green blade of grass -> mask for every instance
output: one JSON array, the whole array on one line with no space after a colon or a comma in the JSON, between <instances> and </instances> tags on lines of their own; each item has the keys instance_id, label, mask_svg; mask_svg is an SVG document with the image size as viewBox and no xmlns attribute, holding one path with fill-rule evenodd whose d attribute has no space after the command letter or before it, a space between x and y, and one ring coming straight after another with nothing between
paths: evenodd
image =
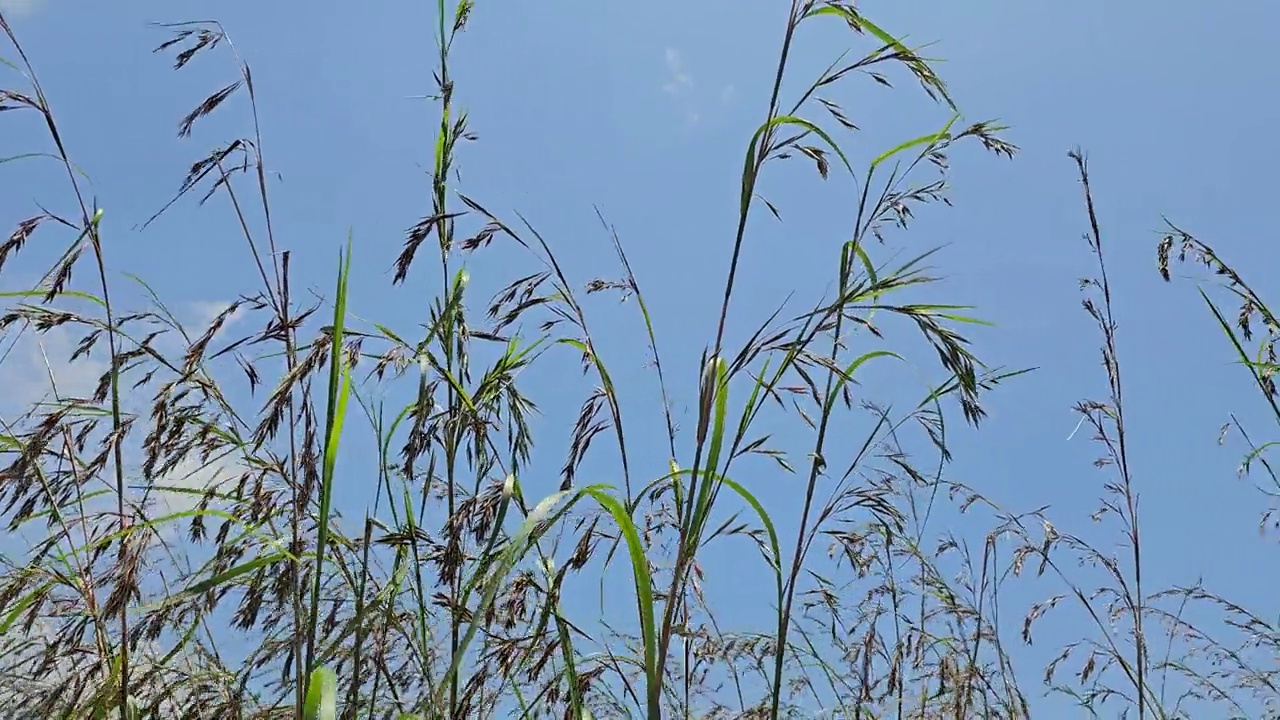
<instances>
[{"instance_id":1,"label":"green blade of grass","mask_svg":"<svg viewBox=\"0 0 1280 720\"><path fill-rule=\"evenodd\" d=\"M853 173L852 165L841 149L827 133L812 122L793 115L784 115L772 119L757 128L752 137L745 156L742 180L742 192L740 202L740 215L745 216L748 211L756 180L759 145L762 136L781 126L792 125L799 127L820 137L840 159L842 163L851 174Z\"/></svg>"},{"instance_id":2,"label":"green blade of grass","mask_svg":"<svg viewBox=\"0 0 1280 720\"><path fill-rule=\"evenodd\" d=\"M337 681L335 672L327 667L318 667L310 673L304 708L304 720L336 720L336 703Z\"/></svg>"},{"instance_id":3,"label":"green blade of grass","mask_svg":"<svg viewBox=\"0 0 1280 720\"><path fill-rule=\"evenodd\" d=\"M261 556L241 564L184 588L181 594L187 596L198 595L226 584L237 578L275 563L289 559L290 555L284 551Z\"/></svg>"},{"instance_id":4,"label":"green blade of grass","mask_svg":"<svg viewBox=\"0 0 1280 720\"><path fill-rule=\"evenodd\" d=\"M482 575L477 573L466 586L466 595L478 586L482 586L481 599L457 647L444 680L437 687L432 699L432 707L440 707L444 701L442 695L450 685L449 678L455 677L461 667L463 658L486 616L504 582L516 565L527 553L540 536L577 502L589 488L583 488L577 491L560 491L549 496L540 502L528 516L494 562L492 571Z\"/></svg>"},{"instance_id":5,"label":"green blade of grass","mask_svg":"<svg viewBox=\"0 0 1280 720\"><path fill-rule=\"evenodd\" d=\"M0 622L0 637L4 637L13 626L24 611L37 601L42 598L45 592L56 584L51 581L41 585L12 604L8 611Z\"/></svg>"},{"instance_id":6,"label":"green blade of grass","mask_svg":"<svg viewBox=\"0 0 1280 720\"><path fill-rule=\"evenodd\" d=\"M662 679L659 675L658 658L658 637L654 611L652 581L648 560L636 526L630 515L619 501L598 487L592 487L583 489L612 515L624 537L632 566L643 646L646 680L646 694L647 716L650 720L661 720L661 707Z\"/></svg>"},{"instance_id":7,"label":"green blade of grass","mask_svg":"<svg viewBox=\"0 0 1280 720\"><path fill-rule=\"evenodd\" d=\"M1241 361L1249 369L1251 374L1273 412L1273 416L1280 422L1280 406L1268 389L1263 376L1252 359L1230 323L1208 296L1202 288L1198 288L1199 293L1212 312L1220 327L1227 336Z\"/></svg>"},{"instance_id":8,"label":"green blade of grass","mask_svg":"<svg viewBox=\"0 0 1280 720\"><path fill-rule=\"evenodd\" d=\"M326 547L330 532L333 481L338 449L350 391L350 370L346 361L343 337L351 259L352 238L349 232L346 252L340 257L331 334L330 361L322 470L320 491L314 577L307 624L305 671L309 677L314 668L319 609Z\"/></svg>"},{"instance_id":9,"label":"green blade of grass","mask_svg":"<svg viewBox=\"0 0 1280 720\"><path fill-rule=\"evenodd\" d=\"M878 155L872 162L870 166L873 170L886 161L906 150L923 145L931 146L950 138L950 128L959 117L959 113L954 113L939 132L924 135L904 142Z\"/></svg>"}]
</instances>

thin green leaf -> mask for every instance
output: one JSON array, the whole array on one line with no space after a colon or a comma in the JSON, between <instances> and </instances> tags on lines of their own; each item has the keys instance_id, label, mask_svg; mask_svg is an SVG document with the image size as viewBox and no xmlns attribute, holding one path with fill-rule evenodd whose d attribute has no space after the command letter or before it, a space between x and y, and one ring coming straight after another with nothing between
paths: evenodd
<instances>
[{"instance_id":1,"label":"thin green leaf","mask_svg":"<svg viewBox=\"0 0 1280 720\"><path fill-rule=\"evenodd\" d=\"M182 591L182 595L188 596L200 594L229 583L237 578L272 564L288 559L289 554L282 551L261 556L231 568L206 579L190 585Z\"/></svg>"},{"instance_id":2,"label":"thin green leaf","mask_svg":"<svg viewBox=\"0 0 1280 720\"><path fill-rule=\"evenodd\" d=\"M350 369L346 361L343 338L351 260L352 236L349 231L346 253L340 257L331 338L328 395L320 492L314 575L309 614L307 618L306 657L305 667L307 672L314 670L316 635L326 547L328 543L334 474L338 449L350 391Z\"/></svg>"},{"instance_id":3,"label":"thin green leaf","mask_svg":"<svg viewBox=\"0 0 1280 720\"><path fill-rule=\"evenodd\" d=\"M872 171L884 162L900 153L917 146L924 145L932 146L942 141L950 138L950 128L960 116L958 112L949 119L940 131L915 138L902 143L876 157L871 164Z\"/></svg>"}]
</instances>

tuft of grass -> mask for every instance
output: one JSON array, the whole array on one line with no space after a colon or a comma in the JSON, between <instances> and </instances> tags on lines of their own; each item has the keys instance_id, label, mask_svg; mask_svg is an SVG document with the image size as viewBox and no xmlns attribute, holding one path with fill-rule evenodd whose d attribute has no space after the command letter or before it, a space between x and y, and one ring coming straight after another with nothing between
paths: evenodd
<instances>
[{"instance_id":1,"label":"tuft of grass","mask_svg":"<svg viewBox=\"0 0 1280 720\"><path fill-rule=\"evenodd\" d=\"M12 533L34 538L22 559L0 558L0 699L43 718L304 718L311 720L511 718L1030 718L1032 694L1010 628L1006 587L1031 567L1063 590L1024 614L1022 641L1052 614L1075 608L1091 635L1068 645L1044 673L1044 685L1094 715L1116 704L1144 719L1251 713L1277 696L1276 629L1261 615L1195 584L1152 591L1145 577L1136 474L1131 470L1115 306L1086 162L1076 151L1097 275L1083 304L1102 336L1107 396L1075 407L1103 449L1100 516L1115 523L1124 555L1060 529L1044 510L1015 513L948 475L950 422L982 423L985 393L1024 373L983 363L966 334L982 322L967 305L921 300L939 281L928 251L885 248L924 205L947 202L949 152L965 142L1010 159L1017 153L997 123L967 121L928 59L846 0L790 2L767 103L746 145L716 324L704 346L673 348L699 370L693 378L667 372L655 317L617 231L596 211L616 255L621 279L574 280L531 217L503 218L454 186L470 131L450 53L483 5L436 0L435 107L424 209L391 259L393 289L419 317L365 319L350 288L354 230L349 230L331 298L304 301L273 207L253 72L218 22L161 24L176 72L201 54L226 53L234 72L177 123L185 139L237 94L249 102L244 132L202 153L143 231L178 207L224 199L245 243L238 298L201 328L185 325L143 278L109 273L110 217L88 199L27 53L0 13L0 24L29 87L0 90L0 107L34 115L54 149L0 159L58 163L78 215L32 214L0 246L0 272L29 261L41 281L6 293L0 331L13 344L65 332L75 336L70 363L98 364L96 389L69 393L50 360L50 393L0 425L0 512ZM760 179L793 158L813 164L817 182L840 183L853 201L825 209L850 223L826 267L831 289L755 319L742 315L740 269L761 221L782 220ZM1208 246L1172 225L1158 252L1166 280L1174 257L1206 263L1241 305L1233 321L1206 290L1200 294L1280 423L1274 385L1276 321L1259 295ZM938 105L938 130L867 151L838 99L861 79L889 86L902 76ZM612 292L633 299L663 417L636 416L619 386L613 358L594 333L593 297ZM817 76L796 78L790 61L805 29L840 22L852 47ZM576 414L560 428L537 401L580 391L529 386L529 369L570 362L589 380ZM725 578L708 561L708 547L730 544L759 551L760 575ZM892 364L920 381L915 402L877 398L868 372ZM725 586L770 600L773 613L761 627L733 621L725 609ZM976 543L938 518L977 507L994 515L997 526ZM1280 487L1262 444L1235 428L1251 446L1242 470L1261 467L1270 499ZM533 449L567 427L569 451L551 468ZM795 489L795 515L768 504L763 489L783 482ZM696 398L694 426L679 428L670 400L682 391ZM663 432L665 457L646 456L636 432ZM1222 624L1212 630L1189 621L1192 606L1213 606ZM475 295L496 266L495 294L477 307ZM1059 666L1075 657L1074 680L1058 681ZM87 285L72 271L87 261L94 271ZM622 587L626 607L607 606Z\"/></svg>"}]
</instances>

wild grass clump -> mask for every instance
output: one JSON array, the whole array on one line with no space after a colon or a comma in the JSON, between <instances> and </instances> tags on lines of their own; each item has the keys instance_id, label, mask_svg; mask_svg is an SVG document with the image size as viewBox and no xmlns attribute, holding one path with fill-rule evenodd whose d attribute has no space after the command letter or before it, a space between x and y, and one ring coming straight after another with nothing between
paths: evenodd
<instances>
[{"instance_id":1,"label":"wild grass clump","mask_svg":"<svg viewBox=\"0 0 1280 720\"><path fill-rule=\"evenodd\" d=\"M1037 697L1015 647L1058 605L1075 605L1093 630L1049 668L1044 681L1096 712L1111 700L1146 718L1250 711L1276 696L1275 627L1200 587L1152 591L1144 581L1138 493L1129 462L1115 312L1084 158L1074 154L1085 187L1090 248L1100 262L1084 307L1102 333L1108 399L1077 406L1104 450L1103 513L1115 520L1126 551L1114 556L1055 526L1044 512L1014 514L946 476L948 422L981 423L984 393L1019 373L983 363L964 335L977 321L966 306L922 301L918 291L937 282L926 248L889 263L887 245L923 205L946 201L949 151L966 142L1011 159L1016 151L995 123L965 121L933 65L846 1L792 1L768 102L744 150L739 203L716 325L703 348L677 347L701 368L696 379L670 375L641 283L606 218L621 279L574 281L532 219L502 216L454 185L463 144L475 139L457 96L450 52L480 8L438 0L436 108L426 207L395 257L382 257L346 236L328 298L308 300L273 208L254 74L217 22L168 24L160 47L179 72L199 54L221 55L233 74L178 123L181 138L236 95L247 101L246 131L199 155L163 210L221 199L242 234L246 290L201 328L184 324L142 279L108 271L120 252L61 137L57 120L24 47L0 15L25 87L0 91L0 105L43 125L53 151L21 158L65 169L70 213L46 209L23 220L0 249L0 273L42 273L40 281L8 293L0 328L11 345L59 332L75 339L69 362L99 368L96 389L68 393L52 369L48 395L3 418L0 506L10 532L33 540L28 553L0 570L0 703L42 718L326 718L673 717L1028 718ZM829 292L756 319L741 316L739 268L756 224L780 213L758 188L764 174L787 158L813 163L816 181L846 183L855 202L835 209L850 225L826 269ZM836 99L866 77L886 85L905 80L937 103L939 129L853 161L857 128ZM1273 384L1275 323L1263 301L1207 247L1175 228L1161 246L1162 272L1174 256L1204 260L1245 304L1234 323L1209 304L1280 421ZM664 417L635 416L624 403L586 303L597 292L633 299ZM529 370L556 362L579 366L593 381L570 428L567 458L550 469L533 458L549 432L537 422L541 398L562 398L561 389L526 387ZM770 602L765 626L737 626L724 618L704 556L712 542L757 548L760 571L749 592ZM390 262L397 292L430 293L421 316L403 327L366 318L351 267ZM816 78L796 78L788 60L805 27L840 22L862 56L843 55ZM1001 610L1002 588L1032 567L1067 589L1013 624ZM860 382L869 366L900 362L928 378L913 403L890 405ZM969 539L936 524L935 508L988 506L1000 523L974 552ZM478 312L470 272L484 253L516 253L522 262ZM1213 603L1239 642L1183 622L1182 606ZM763 484L784 481L798 489L798 515L783 518L759 498ZM681 429L668 401L677 386L696 394L695 423ZM639 457L636 433L661 433L667 457ZM612 465L609 485L582 470L587 456ZM1085 668L1062 685L1053 670L1074 654ZM606 585L628 587L627 607L606 607ZM1258 323L1268 332L1261 356L1245 352ZM1246 462L1272 475L1261 444ZM340 493L366 498L364 508L339 507ZM1016 540L1012 559L995 551L1004 537Z\"/></svg>"}]
</instances>

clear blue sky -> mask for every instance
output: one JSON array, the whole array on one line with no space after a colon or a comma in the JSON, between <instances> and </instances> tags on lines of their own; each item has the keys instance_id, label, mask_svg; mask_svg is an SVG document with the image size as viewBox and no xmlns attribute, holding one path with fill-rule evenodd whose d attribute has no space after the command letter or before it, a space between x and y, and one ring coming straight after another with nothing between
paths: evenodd
<instances>
[{"instance_id":1,"label":"clear blue sky","mask_svg":"<svg viewBox=\"0 0 1280 720\"><path fill-rule=\"evenodd\" d=\"M929 209L890 245L919 251L947 244L934 263L948 279L940 297L973 305L998 326L974 333L979 356L996 365L1042 368L991 396L983 430L956 433L952 473L1014 510L1049 504L1059 527L1086 533L1104 475L1089 466L1099 450L1082 433L1070 442L1076 400L1106 393L1095 329L1080 307L1076 278L1092 273L1079 187L1066 150L1079 143L1089 154L1114 281L1137 480L1143 491L1150 588L1197 579L1272 617L1276 585L1262 580L1256 568L1274 566L1274 546L1256 532L1263 499L1234 473L1243 448L1216 446L1218 428L1236 411L1259 437L1268 431L1259 401L1188 281L1165 286L1155 272L1154 250L1163 214L1211 243L1268 292L1270 281L1265 227L1280 150L1266 139L1280 120L1280 68L1268 51L1280 26L1280 7L1259 0L1036 3L927 1L911 3L867 2L863 12L911 44L938 41L931 51L968 120L1000 119L1023 151L1013 163L967 148L953 153L953 208ZM196 6L153 1L0 0L41 75L74 159L95 178L112 265L148 278L166 300L194 309L257 287L242 270L244 247L221 198L202 210L188 200L144 233L132 230L171 197L188 165L214 144L247 128L242 100L197 127L194 140L176 140L177 119L234 74L225 57L203 56L179 74L150 50L167 36L148 22L218 18L253 68L262 107L267 162L283 176L273 189L281 245L294 249L298 278L327 295L338 250L352 227L357 244L353 311L404 328L421 316L426 287L390 290L390 268L407 227L429 211L426 175L435 109L415 96L433 92L432 3L228 2ZM681 415L688 425L697 355L711 334L732 232L743 148L764 111L785 12L785 2L479 2L453 57L458 97L481 141L460 148L463 190L503 216L519 209L551 241L575 281L617 276L611 248L593 216L595 203L616 226L654 311ZM783 213L783 225L759 213L745 254L736 337L797 287L805 304L825 290L850 221L847 177L823 185L806 173L776 169L763 188ZM847 140L863 161L888 145L933 130L946 118L902 81L898 93L860 82L841 94L845 108L866 133ZM631 309L595 301L600 333L619 381L644 404L653 393ZM0 223L7 227L34 211L34 201L66 198L58 168L29 164L0 168ZM565 426L582 395L536 392L554 448L546 456L547 479L525 483L552 490ZM801 37L792 77L805 80L843 50L846 36L835 25ZM661 426L649 403L630 422L647 457L640 474L662 472ZM36 126L6 118L0 156L25 151L40 141ZM1009 609L1056 591L1047 582L1016 591ZM1027 659L1048 659L1061 639L1042 632ZM726 568L759 568L754 553L720 557ZM1022 681L1035 693L1040 666L1023 666ZM885 401L911 398L886 389Z\"/></svg>"}]
</instances>

